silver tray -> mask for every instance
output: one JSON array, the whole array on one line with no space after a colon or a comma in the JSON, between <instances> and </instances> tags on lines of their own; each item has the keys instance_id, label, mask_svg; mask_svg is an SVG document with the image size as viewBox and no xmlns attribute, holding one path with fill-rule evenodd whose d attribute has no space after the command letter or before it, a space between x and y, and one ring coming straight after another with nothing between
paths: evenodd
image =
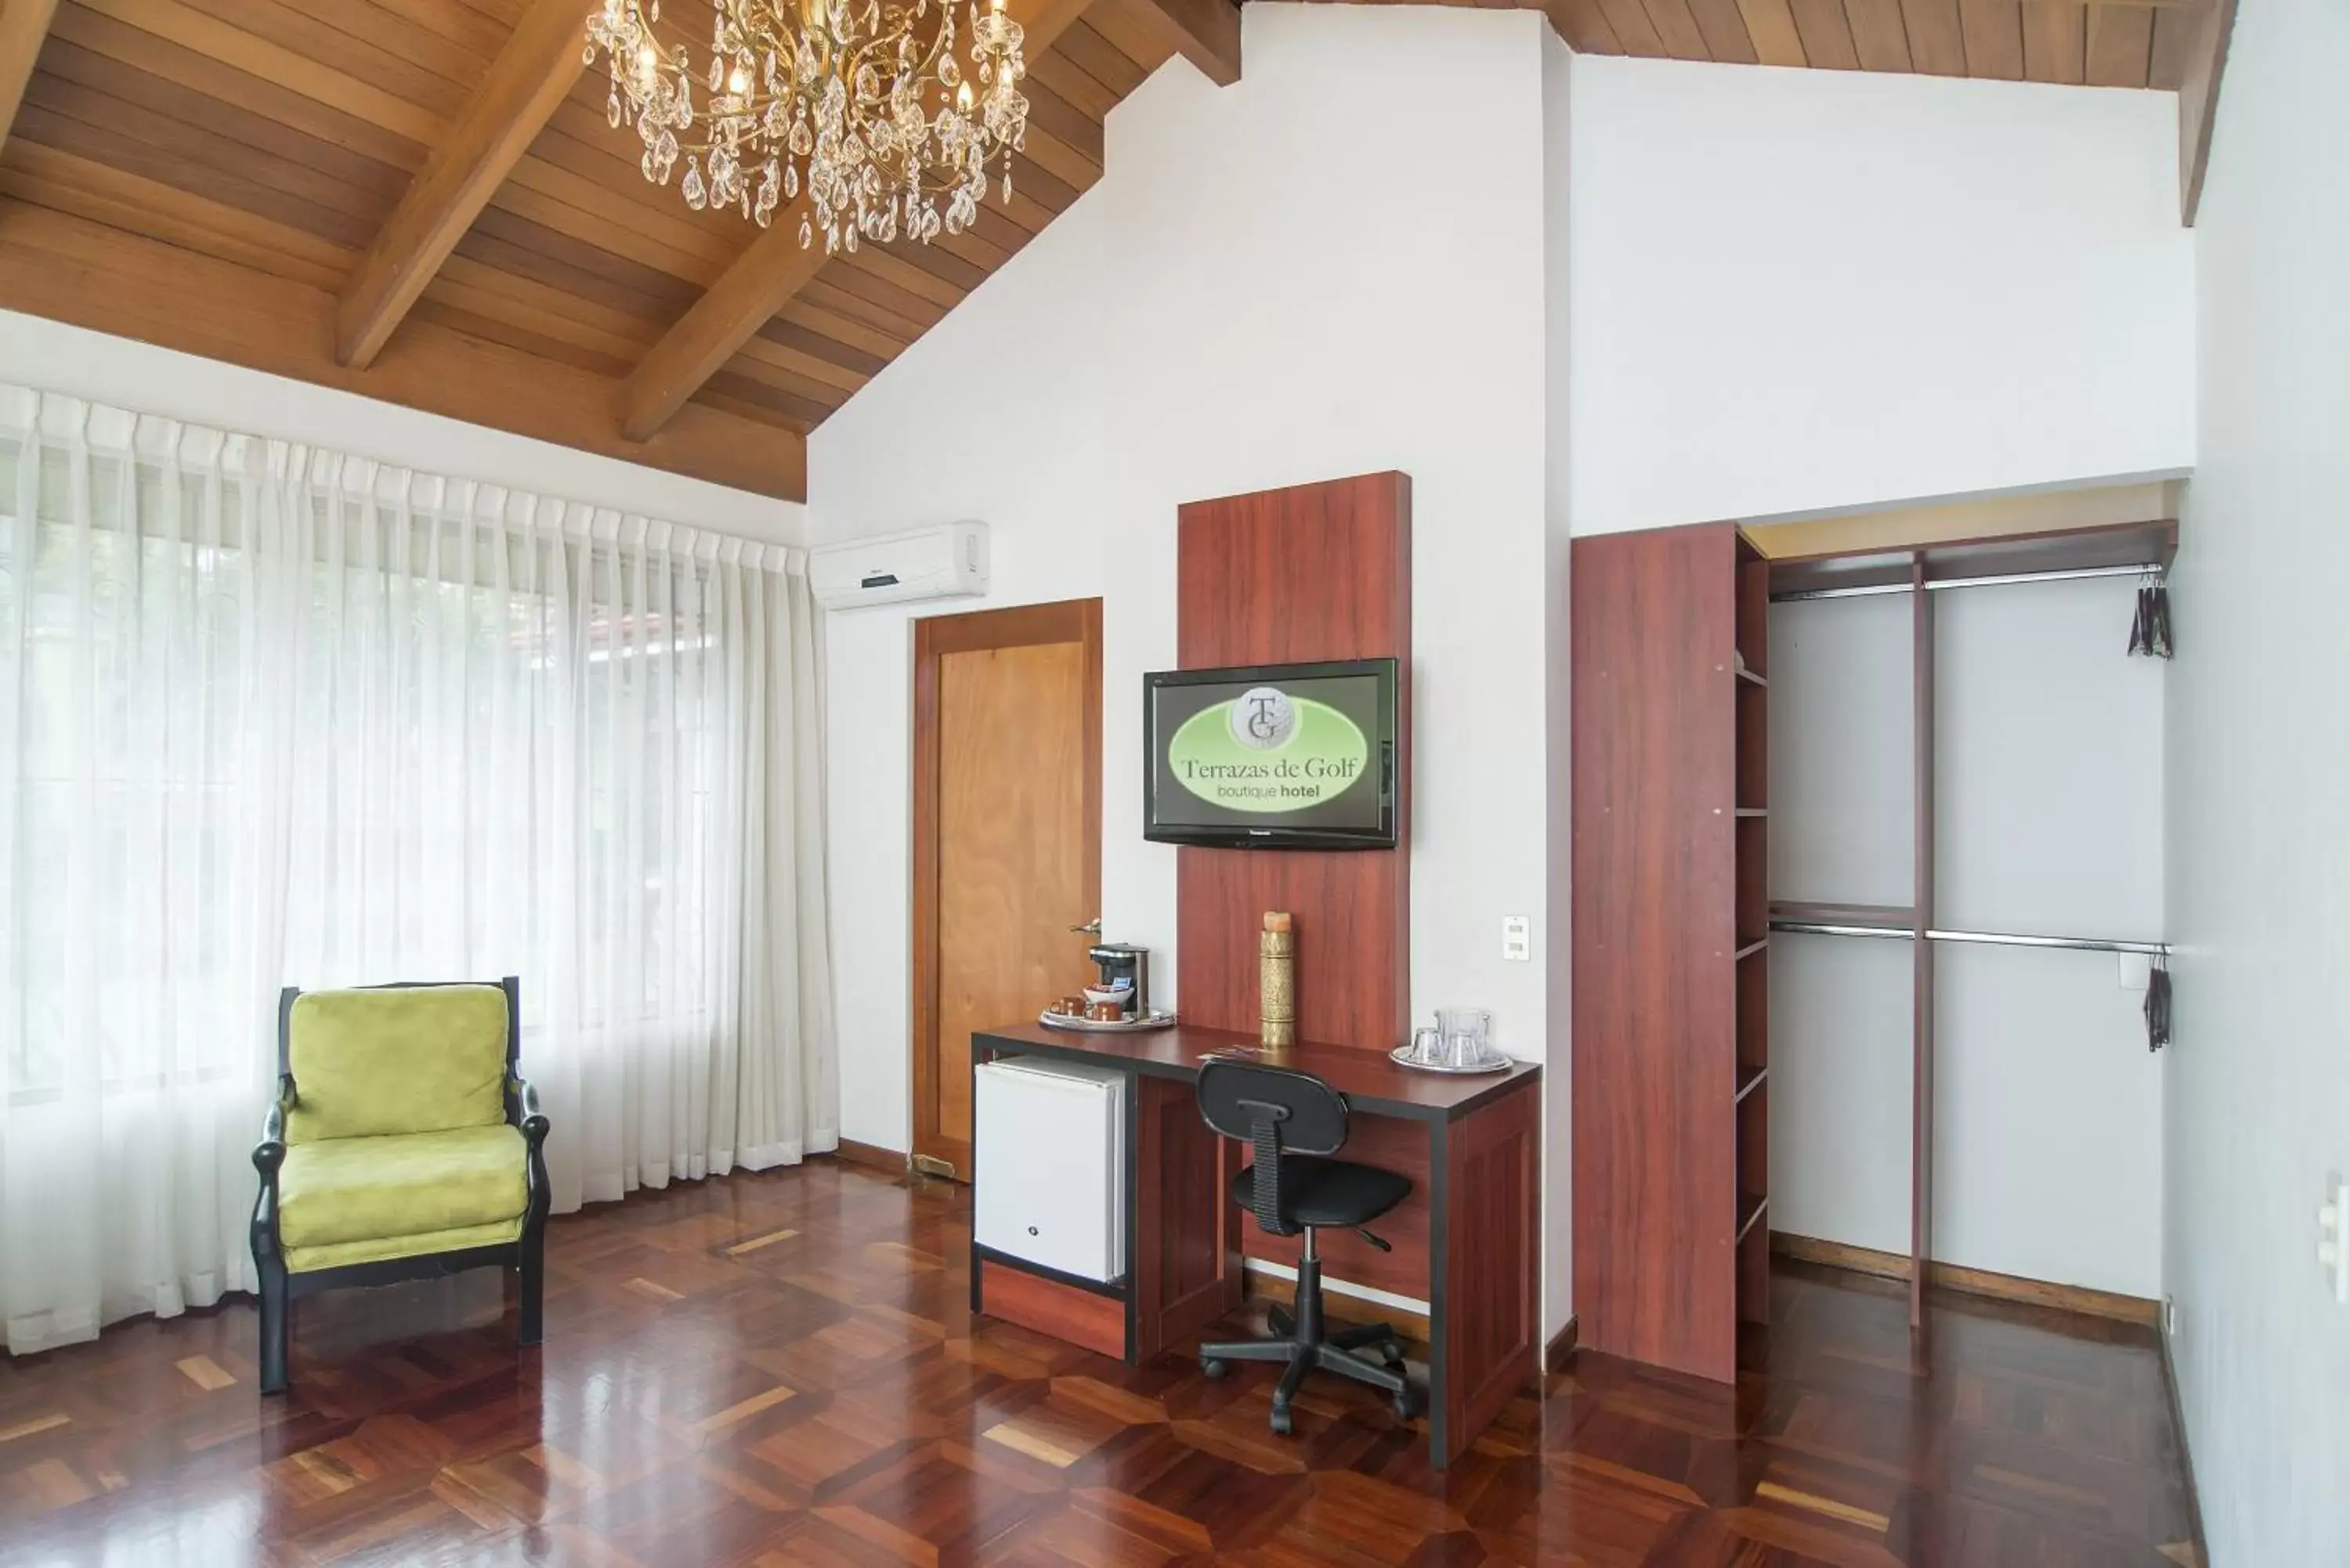
<instances>
[{"instance_id":1,"label":"silver tray","mask_svg":"<svg viewBox=\"0 0 2350 1568\"><path fill-rule=\"evenodd\" d=\"M1492 1061L1468 1066L1452 1066L1423 1063L1410 1059L1412 1048L1407 1045L1395 1048L1388 1053L1389 1058L1399 1065L1413 1070L1449 1075L1476 1075L1506 1071L1517 1064L1513 1058L1503 1055Z\"/></svg>"},{"instance_id":2,"label":"silver tray","mask_svg":"<svg viewBox=\"0 0 2350 1568\"><path fill-rule=\"evenodd\" d=\"M1046 1010L1039 1014L1039 1023L1047 1027L1074 1032L1106 1033L1117 1033L1150 1032L1172 1027L1178 1022L1174 1013L1155 1008L1144 1018L1107 1022L1058 1013Z\"/></svg>"}]
</instances>

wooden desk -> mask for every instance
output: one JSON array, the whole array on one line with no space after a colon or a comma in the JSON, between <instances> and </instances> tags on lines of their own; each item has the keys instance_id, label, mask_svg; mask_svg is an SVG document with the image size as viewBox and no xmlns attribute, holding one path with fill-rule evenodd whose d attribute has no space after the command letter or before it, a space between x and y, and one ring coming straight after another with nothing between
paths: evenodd
<instances>
[{"instance_id":1,"label":"wooden desk","mask_svg":"<svg viewBox=\"0 0 2350 1568\"><path fill-rule=\"evenodd\" d=\"M1344 1157L1406 1172L1415 1182L1411 1198L1371 1227L1395 1248L1382 1254L1346 1230L1319 1233L1325 1275L1429 1302L1431 1345L1427 1405L1432 1462L1448 1465L1539 1367L1539 1065L1476 1077L1420 1074L1395 1066L1383 1051L1305 1043L1263 1060L1315 1074L1347 1096L1353 1114ZM1298 1239L1263 1236L1224 1189L1244 1164L1245 1146L1217 1137L1198 1116L1193 1088L1201 1061L1213 1053L1258 1045L1253 1035L1188 1026L1140 1034L1084 1034L1029 1023L974 1033L972 1062L1024 1054L1118 1068L1131 1075L1127 1114L1128 1275L1108 1284L1074 1278L972 1245L972 1308L1138 1365L1181 1345L1243 1303L1243 1256L1295 1265Z\"/></svg>"}]
</instances>

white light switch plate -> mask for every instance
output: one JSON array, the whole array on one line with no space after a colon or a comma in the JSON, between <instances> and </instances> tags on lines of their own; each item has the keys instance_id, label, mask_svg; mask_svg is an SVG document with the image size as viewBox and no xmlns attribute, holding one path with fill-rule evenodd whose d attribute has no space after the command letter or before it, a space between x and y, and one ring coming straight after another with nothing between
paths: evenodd
<instances>
[{"instance_id":1,"label":"white light switch plate","mask_svg":"<svg viewBox=\"0 0 2350 1568\"><path fill-rule=\"evenodd\" d=\"M1531 922L1528 917L1510 916L1503 919L1503 958L1512 961L1531 961Z\"/></svg>"}]
</instances>

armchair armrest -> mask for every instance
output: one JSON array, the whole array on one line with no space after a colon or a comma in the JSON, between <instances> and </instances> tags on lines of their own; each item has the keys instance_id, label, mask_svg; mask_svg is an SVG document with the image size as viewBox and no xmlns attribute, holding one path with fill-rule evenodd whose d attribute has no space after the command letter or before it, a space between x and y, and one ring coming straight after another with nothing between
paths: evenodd
<instances>
[{"instance_id":1,"label":"armchair armrest","mask_svg":"<svg viewBox=\"0 0 2350 1568\"><path fill-rule=\"evenodd\" d=\"M539 1237L551 1206L551 1184L544 1147L552 1125L542 1110L535 1085L515 1073L507 1078L506 1094L509 1119L523 1134L526 1146L526 1183L529 1205L525 1218L524 1248L526 1257L536 1257ZM535 1326L528 1343L536 1343ZM525 1270L536 1267L536 1263L528 1263Z\"/></svg>"},{"instance_id":2,"label":"armchair armrest","mask_svg":"<svg viewBox=\"0 0 2350 1568\"><path fill-rule=\"evenodd\" d=\"M260 1178L251 1228L251 1243L256 1265L266 1289L274 1270L282 1280L282 1251L277 1235L279 1172L287 1154L286 1140L286 1115L296 1096L291 1079L281 1077L278 1094L265 1114L262 1137L252 1151L252 1159Z\"/></svg>"},{"instance_id":3,"label":"armchair armrest","mask_svg":"<svg viewBox=\"0 0 2350 1568\"><path fill-rule=\"evenodd\" d=\"M535 1085L517 1075L508 1079L509 1114L534 1148L544 1141L552 1125L542 1110Z\"/></svg>"},{"instance_id":4,"label":"armchair armrest","mask_svg":"<svg viewBox=\"0 0 2350 1568\"><path fill-rule=\"evenodd\" d=\"M290 1085L281 1085L279 1095L265 1112L261 1141L255 1147L252 1155L253 1161L265 1186L274 1188L277 1173L286 1157L286 1112L292 1096Z\"/></svg>"}]
</instances>

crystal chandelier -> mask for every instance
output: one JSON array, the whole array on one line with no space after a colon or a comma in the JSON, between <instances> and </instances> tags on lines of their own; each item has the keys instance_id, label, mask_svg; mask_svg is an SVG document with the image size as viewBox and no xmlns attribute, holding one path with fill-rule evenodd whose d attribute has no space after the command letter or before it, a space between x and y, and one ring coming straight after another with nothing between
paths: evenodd
<instances>
[{"instance_id":1,"label":"crystal chandelier","mask_svg":"<svg viewBox=\"0 0 2350 1568\"><path fill-rule=\"evenodd\" d=\"M1011 153L1024 146L1028 102L1021 93L1023 27L1003 14L1003 0L970 0L966 66L959 57L954 0L917 0L889 5L874 0L714 0L711 43L699 75L687 45L660 38L660 0L603 0L587 20L587 63L602 48L611 80L607 113L614 129L633 122L643 147L640 169L647 180L666 186L681 156L686 164L681 190L690 207L733 208L765 228L780 203L807 193L798 234L804 248L821 232L827 251L903 236L925 242L971 226L987 192L989 162L1000 160L1003 199L1012 196Z\"/></svg>"}]
</instances>

